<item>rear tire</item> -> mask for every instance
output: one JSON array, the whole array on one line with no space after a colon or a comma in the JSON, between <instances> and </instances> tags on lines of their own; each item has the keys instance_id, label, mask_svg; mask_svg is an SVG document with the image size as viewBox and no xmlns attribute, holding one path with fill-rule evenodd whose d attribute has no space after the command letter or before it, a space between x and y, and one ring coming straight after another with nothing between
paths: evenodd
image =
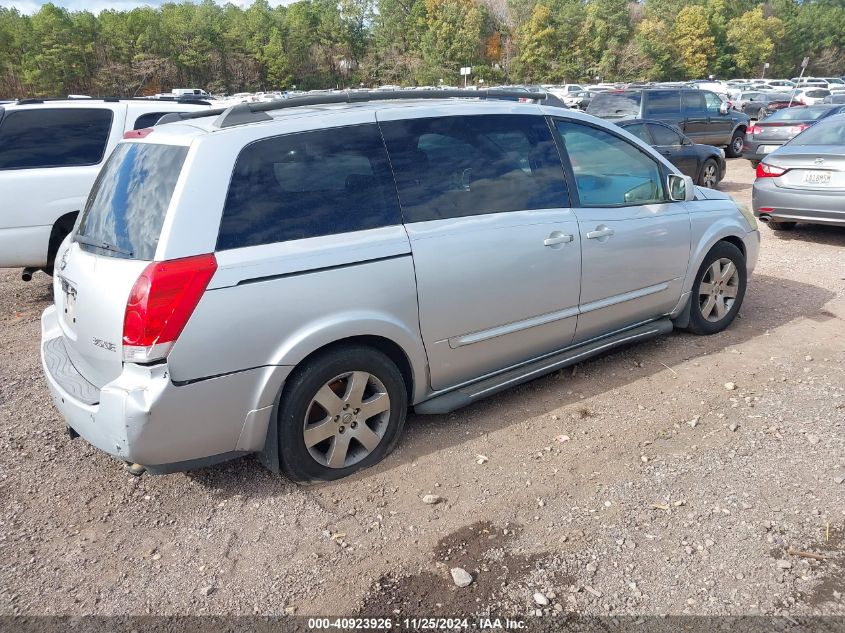
<instances>
[{"instance_id":1,"label":"rear tire","mask_svg":"<svg viewBox=\"0 0 845 633\"><path fill-rule=\"evenodd\" d=\"M787 231L795 229L797 222L791 221L778 221L770 220L766 225L771 229L777 231Z\"/></svg>"},{"instance_id":2,"label":"rear tire","mask_svg":"<svg viewBox=\"0 0 845 633\"><path fill-rule=\"evenodd\" d=\"M279 442L280 469L291 479L301 483L336 480L373 465L390 453L398 442L406 418L408 402L407 390L401 372L386 355L374 349L359 344L332 348L314 357L298 368L288 381L282 394L277 418Z\"/></svg>"},{"instance_id":3,"label":"rear tire","mask_svg":"<svg viewBox=\"0 0 845 633\"><path fill-rule=\"evenodd\" d=\"M701 335L709 335L723 331L732 323L739 311L745 294L747 281L747 271L745 258L739 248L728 242L721 241L717 243L705 257L697 273L690 298L690 319L687 328L690 332Z\"/></svg>"},{"instance_id":4,"label":"rear tire","mask_svg":"<svg viewBox=\"0 0 845 633\"><path fill-rule=\"evenodd\" d=\"M745 136L744 131L738 131L740 130L734 132L730 142L725 151L725 155L730 158L737 158L741 156Z\"/></svg>"},{"instance_id":5,"label":"rear tire","mask_svg":"<svg viewBox=\"0 0 845 633\"><path fill-rule=\"evenodd\" d=\"M766 114L766 113L765 109L761 108L758 112L757 116L757 120L759 121L765 118Z\"/></svg>"},{"instance_id":6,"label":"rear tire","mask_svg":"<svg viewBox=\"0 0 845 633\"><path fill-rule=\"evenodd\" d=\"M717 163L712 159L707 159L702 166L699 176L699 180L698 184L703 187L715 189L719 182L719 168Z\"/></svg>"}]
</instances>

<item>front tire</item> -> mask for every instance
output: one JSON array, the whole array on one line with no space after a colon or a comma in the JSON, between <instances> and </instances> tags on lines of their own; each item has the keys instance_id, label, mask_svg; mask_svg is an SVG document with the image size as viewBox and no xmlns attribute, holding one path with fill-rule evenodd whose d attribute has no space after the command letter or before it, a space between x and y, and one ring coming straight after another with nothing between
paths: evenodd
<instances>
[{"instance_id":1,"label":"front tire","mask_svg":"<svg viewBox=\"0 0 845 633\"><path fill-rule=\"evenodd\" d=\"M699 180L698 184L703 187L715 189L717 187L719 180L719 168L717 162L711 159L707 159L702 166L699 176Z\"/></svg>"},{"instance_id":2,"label":"front tire","mask_svg":"<svg viewBox=\"0 0 845 633\"><path fill-rule=\"evenodd\" d=\"M742 150L744 143L744 137L745 135L743 131L736 131L732 137L730 142L725 151L726 156L730 158L737 158L741 156Z\"/></svg>"},{"instance_id":3,"label":"front tire","mask_svg":"<svg viewBox=\"0 0 845 633\"><path fill-rule=\"evenodd\" d=\"M407 390L401 372L386 355L375 349L358 345L349 345L328 350L305 363L288 380L280 402L277 420L278 424L280 467L287 476L298 482L326 481L339 479L377 463L393 450L400 436L406 417L408 402Z\"/></svg>"},{"instance_id":4,"label":"front tire","mask_svg":"<svg viewBox=\"0 0 845 633\"><path fill-rule=\"evenodd\" d=\"M698 272L692 288L689 325L687 329L695 334L708 335L723 331L732 323L739 311L745 294L747 281L747 271L745 258L739 248L729 242L718 242L706 256Z\"/></svg>"}]
</instances>

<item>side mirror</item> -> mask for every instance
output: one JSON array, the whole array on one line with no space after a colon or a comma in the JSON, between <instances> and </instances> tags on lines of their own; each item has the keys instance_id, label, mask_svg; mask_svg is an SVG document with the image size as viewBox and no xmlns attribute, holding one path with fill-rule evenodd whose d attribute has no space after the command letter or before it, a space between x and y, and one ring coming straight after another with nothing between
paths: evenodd
<instances>
[{"instance_id":1,"label":"side mirror","mask_svg":"<svg viewBox=\"0 0 845 633\"><path fill-rule=\"evenodd\" d=\"M719 111L721 115L725 115L729 112L728 104L724 102L722 102L719 107Z\"/></svg>"},{"instance_id":2,"label":"side mirror","mask_svg":"<svg viewBox=\"0 0 845 633\"><path fill-rule=\"evenodd\" d=\"M667 179L667 183L670 201L692 201L695 197L695 186L691 177L677 174L670 174Z\"/></svg>"}]
</instances>

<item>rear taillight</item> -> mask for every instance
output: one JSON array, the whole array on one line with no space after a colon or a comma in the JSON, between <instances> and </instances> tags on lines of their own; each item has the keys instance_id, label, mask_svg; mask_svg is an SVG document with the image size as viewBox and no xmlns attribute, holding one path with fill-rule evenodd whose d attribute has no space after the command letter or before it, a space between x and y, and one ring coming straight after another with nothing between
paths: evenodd
<instances>
[{"instance_id":1,"label":"rear taillight","mask_svg":"<svg viewBox=\"0 0 845 633\"><path fill-rule=\"evenodd\" d=\"M809 125L807 124L798 124L800 125L791 126L790 129L790 133L795 135L799 134L809 127Z\"/></svg>"},{"instance_id":2,"label":"rear taillight","mask_svg":"<svg viewBox=\"0 0 845 633\"><path fill-rule=\"evenodd\" d=\"M761 162L757 164L756 172L756 176L758 179L765 178L772 178L781 176L789 170Z\"/></svg>"},{"instance_id":3,"label":"rear taillight","mask_svg":"<svg viewBox=\"0 0 845 633\"><path fill-rule=\"evenodd\" d=\"M748 136L753 135L761 131L761 128L757 127L753 125L751 125L747 128L746 132L746 136Z\"/></svg>"},{"instance_id":4,"label":"rear taillight","mask_svg":"<svg viewBox=\"0 0 845 633\"><path fill-rule=\"evenodd\" d=\"M217 268L217 263L213 253L193 257L150 263L134 284L126 305L123 330L123 360L129 362L149 362L164 359L182 331L201 298Z\"/></svg>"},{"instance_id":5,"label":"rear taillight","mask_svg":"<svg viewBox=\"0 0 845 633\"><path fill-rule=\"evenodd\" d=\"M147 128L125 131L123 138L126 139L137 139L144 138L153 132L154 128L151 127Z\"/></svg>"}]
</instances>

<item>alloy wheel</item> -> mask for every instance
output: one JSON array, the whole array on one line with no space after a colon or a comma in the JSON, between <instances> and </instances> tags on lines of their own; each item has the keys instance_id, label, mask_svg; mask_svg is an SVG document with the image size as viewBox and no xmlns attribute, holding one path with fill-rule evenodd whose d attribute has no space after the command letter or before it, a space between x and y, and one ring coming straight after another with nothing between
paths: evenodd
<instances>
[{"instance_id":1,"label":"alloy wheel","mask_svg":"<svg viewBox=\"0 0 845 633\"><path fill-rule=\"evenodd\" d=\"M716 165L709 161L704 167L702 178L703 185L708 188L714 188L718 185L717 169Z\"/></svg>"},{"instance_id":2,"label":"alloy wheel","mask_svg":"<svg viewBox=\"0 0 845 633\"><path fill-rule=\"evenodd\" d=\"M304 442L312 458L322 465L331 468L344 468L358 463L375 450L381 442L389 424L391 404L387 389L377 377L367 372L355 371L337 376L326 383L317 391L307 408L303 428Z\"/></svg>"},{"instance_id":3,"label":"alloy wheel","mask_svg":"<svg viewBox=\"0 0 845 633\"><path fill-rule=\"evenodd\" d=\"M699 307L703 318L714 323L720 321L730 312L737 296L739 285L739 272L734 262L727 258L720 258L712 263L705 273L699 286Z\"/></svg>"}]
</instances>

